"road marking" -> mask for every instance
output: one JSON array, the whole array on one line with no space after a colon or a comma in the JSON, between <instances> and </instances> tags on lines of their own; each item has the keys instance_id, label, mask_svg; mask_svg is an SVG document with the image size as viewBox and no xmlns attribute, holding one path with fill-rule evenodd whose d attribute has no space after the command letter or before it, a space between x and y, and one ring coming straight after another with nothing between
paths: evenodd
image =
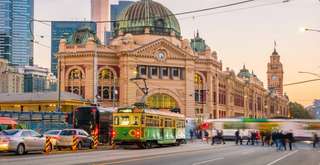
<instances>
[{"instance_id":1,"label":"road marking","mask_svg":"<svg viewBox=\"0 0 320 165\"><path fill-rule=\"evenodd\" d=\"M205 164L206 163L215 161L224 159L222 156L221 158L217 158L213 159L200 162L193 163L192 165L198 165Z\"/></svg>"},{"instance_id":2,"label":"road marking","mask_svg":"<svg viewBox=\"0 0 320 165\"><path fill-rule=\"evenodd\" d=\"M290 156L298 152L298 150L296 150L296 151L288 153L289 154L286 154L283 156L267 164L268 165L272 165L278 162L283 159L285 159L285 158Z\"/></svg>"},{"instance_id":3,"label":"road marking","mask_svg":"<svg viewBox=\"0 0 320 165\"><path fill-rule=\"evenodd\" d=\"M130 157L126 160L118 161L107 163L101 163L97 162L94 164L98 165L102 165L115 164L120 164L134 161L147 160L158 158L173 156L176 156L178 154L183 154L191 152L193 153L198 152L196 153L201 152L207 152L208 150L206 149L204 150L186 151L181 152L177 152L173 154L172 153L157 155L159 156L155 156L149 155L151 156L145 155L149 157L138 158L134 158L130 159ZM215 148L216 149L219 149L217 150L215 151L219 151L224 149L226 148L222 148L218 147L220 148ZM210 149L209 150L215 149L213 147ZM170 154L172 155L167 155ZM220 157L219 159L221 159Z\"/></svg>"}]
</instances>

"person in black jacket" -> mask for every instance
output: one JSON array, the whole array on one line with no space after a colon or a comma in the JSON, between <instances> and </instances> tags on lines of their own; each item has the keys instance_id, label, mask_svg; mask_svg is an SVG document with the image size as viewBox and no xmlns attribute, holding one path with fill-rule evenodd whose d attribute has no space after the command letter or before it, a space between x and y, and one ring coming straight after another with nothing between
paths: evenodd
<instances>
[{"instance_id":1,"label":"person in black jacket","mask_svg":"<svg viewBox=\"0 0 320 165\"><path fill-rule=\"evenodd\" d=\"M292 132L292 130L289 130L291 131L286 134L286 138L288 142L290 151L292 150L292 143L294 143L294 136Z\"/></svg>"},{"instance_id":2,"label":"person in black jacket","mask_svg":"<svg viewBox=\"0 0 320 165\"><path fill-rule=\"evenodd\" d=\"M317 134L318 133L313 132L313 148L317 148L316 147L319 142L319 138Z\"/></svg>"},{"instance_id":3,"label":"person in black jacket","mask_svg":"<svg viewBox=\"0 0 320 165\"><path fill-rule=\"evenodd\" d=\"M237 131L235 133L235 141L236 145L238 145L240 138L240 132L238 128Z\"/></svg>"}]
</instances>

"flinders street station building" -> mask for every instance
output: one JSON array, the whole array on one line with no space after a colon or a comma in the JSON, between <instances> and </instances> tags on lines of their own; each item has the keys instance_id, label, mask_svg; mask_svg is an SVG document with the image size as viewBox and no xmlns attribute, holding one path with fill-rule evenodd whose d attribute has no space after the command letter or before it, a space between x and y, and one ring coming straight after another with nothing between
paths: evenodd
<instances>
[{"instance_id":1,"label":"flinders street station building","mask_svg":"<svg viewBox=\"0 0 320 165\"><path fill-rule=\"evenodd\" d=\"M174 109L188 117L195 117L201 119L240 117L252 117L257 118L282 116L289 117L288 102L288 97L283 94L283 67L280 61L280 57L276 50L271 54L269 62L266 66L268 81L268 89L265 89L263 83L254 73L249 71L245 66L237 73L228 68L223 68L223 64L218 58L218 54L208 46L198 33L195 38L190 40L182 38L179 22L169 9L162 5L151 0L142 0L134 3L125 10L114 25L113 39L109 45L102 45L94 33L88 28L84 27L75 32L71 37L61 40L57 56L59 64L60 90L75 93L90 101L96 100L101 105L105 107L115 106L119 107L128 106L140 101L144 94L138 87L144 86L142 82L132 81L133 78L145 78L148 89L148 94L145 98L146 103L149 108L166 111Z\"/></svg>"}]
</instances>

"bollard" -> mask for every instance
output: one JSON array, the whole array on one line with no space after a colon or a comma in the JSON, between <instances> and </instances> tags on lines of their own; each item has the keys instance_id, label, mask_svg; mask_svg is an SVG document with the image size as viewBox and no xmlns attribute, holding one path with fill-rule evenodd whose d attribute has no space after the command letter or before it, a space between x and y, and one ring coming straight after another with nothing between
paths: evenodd
<instances>
[{"instance_id":1,"label":"bollard","mask_svg":"<svg viewBox=\"0 0 320 165\"><path fill-rule=\"evenodd\" d=\"M45 147L44 151L47 155L48 154L52 151L53 147L51 143L51 137L47 136L46 139L45 143Z\"/></svg>"},{"instance_id":2,"label":"bollard","mask_svg":"<svg viewBox=\"0 0 320 165\"><path fill-rule=\"evenodd\" d=\"M98 140L98 136L97 135L93 135L94 145L94 149L97 149L99 141Z\"/></svg>"},{"instance_id":3,"label":"bollard","mask_svg":"<svg viewBox=\"0 0 320 165\"><path fill-rule=\"evenodd\" d=\"M77 151L78 147L77 149L78 141L78 140L77 136L73 136L72 139L72 146L71 147L72 151Z\"/></svg>"}]
</instances>

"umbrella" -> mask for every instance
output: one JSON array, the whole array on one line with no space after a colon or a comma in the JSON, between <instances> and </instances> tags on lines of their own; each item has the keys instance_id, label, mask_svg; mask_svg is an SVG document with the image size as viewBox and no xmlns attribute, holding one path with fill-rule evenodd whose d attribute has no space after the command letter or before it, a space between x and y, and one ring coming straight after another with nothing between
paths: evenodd
<instances>
[{"instance_id":1,"label":"umbrella","mask_svg":"<svg viewBox=\"0 0 320 165\"><path fill-rule=\"evenodd\" d=\"M0 117L0 124L11 125L17 125L17 122L14 120L8 117Z\"/></svg>"}]
</instances>

